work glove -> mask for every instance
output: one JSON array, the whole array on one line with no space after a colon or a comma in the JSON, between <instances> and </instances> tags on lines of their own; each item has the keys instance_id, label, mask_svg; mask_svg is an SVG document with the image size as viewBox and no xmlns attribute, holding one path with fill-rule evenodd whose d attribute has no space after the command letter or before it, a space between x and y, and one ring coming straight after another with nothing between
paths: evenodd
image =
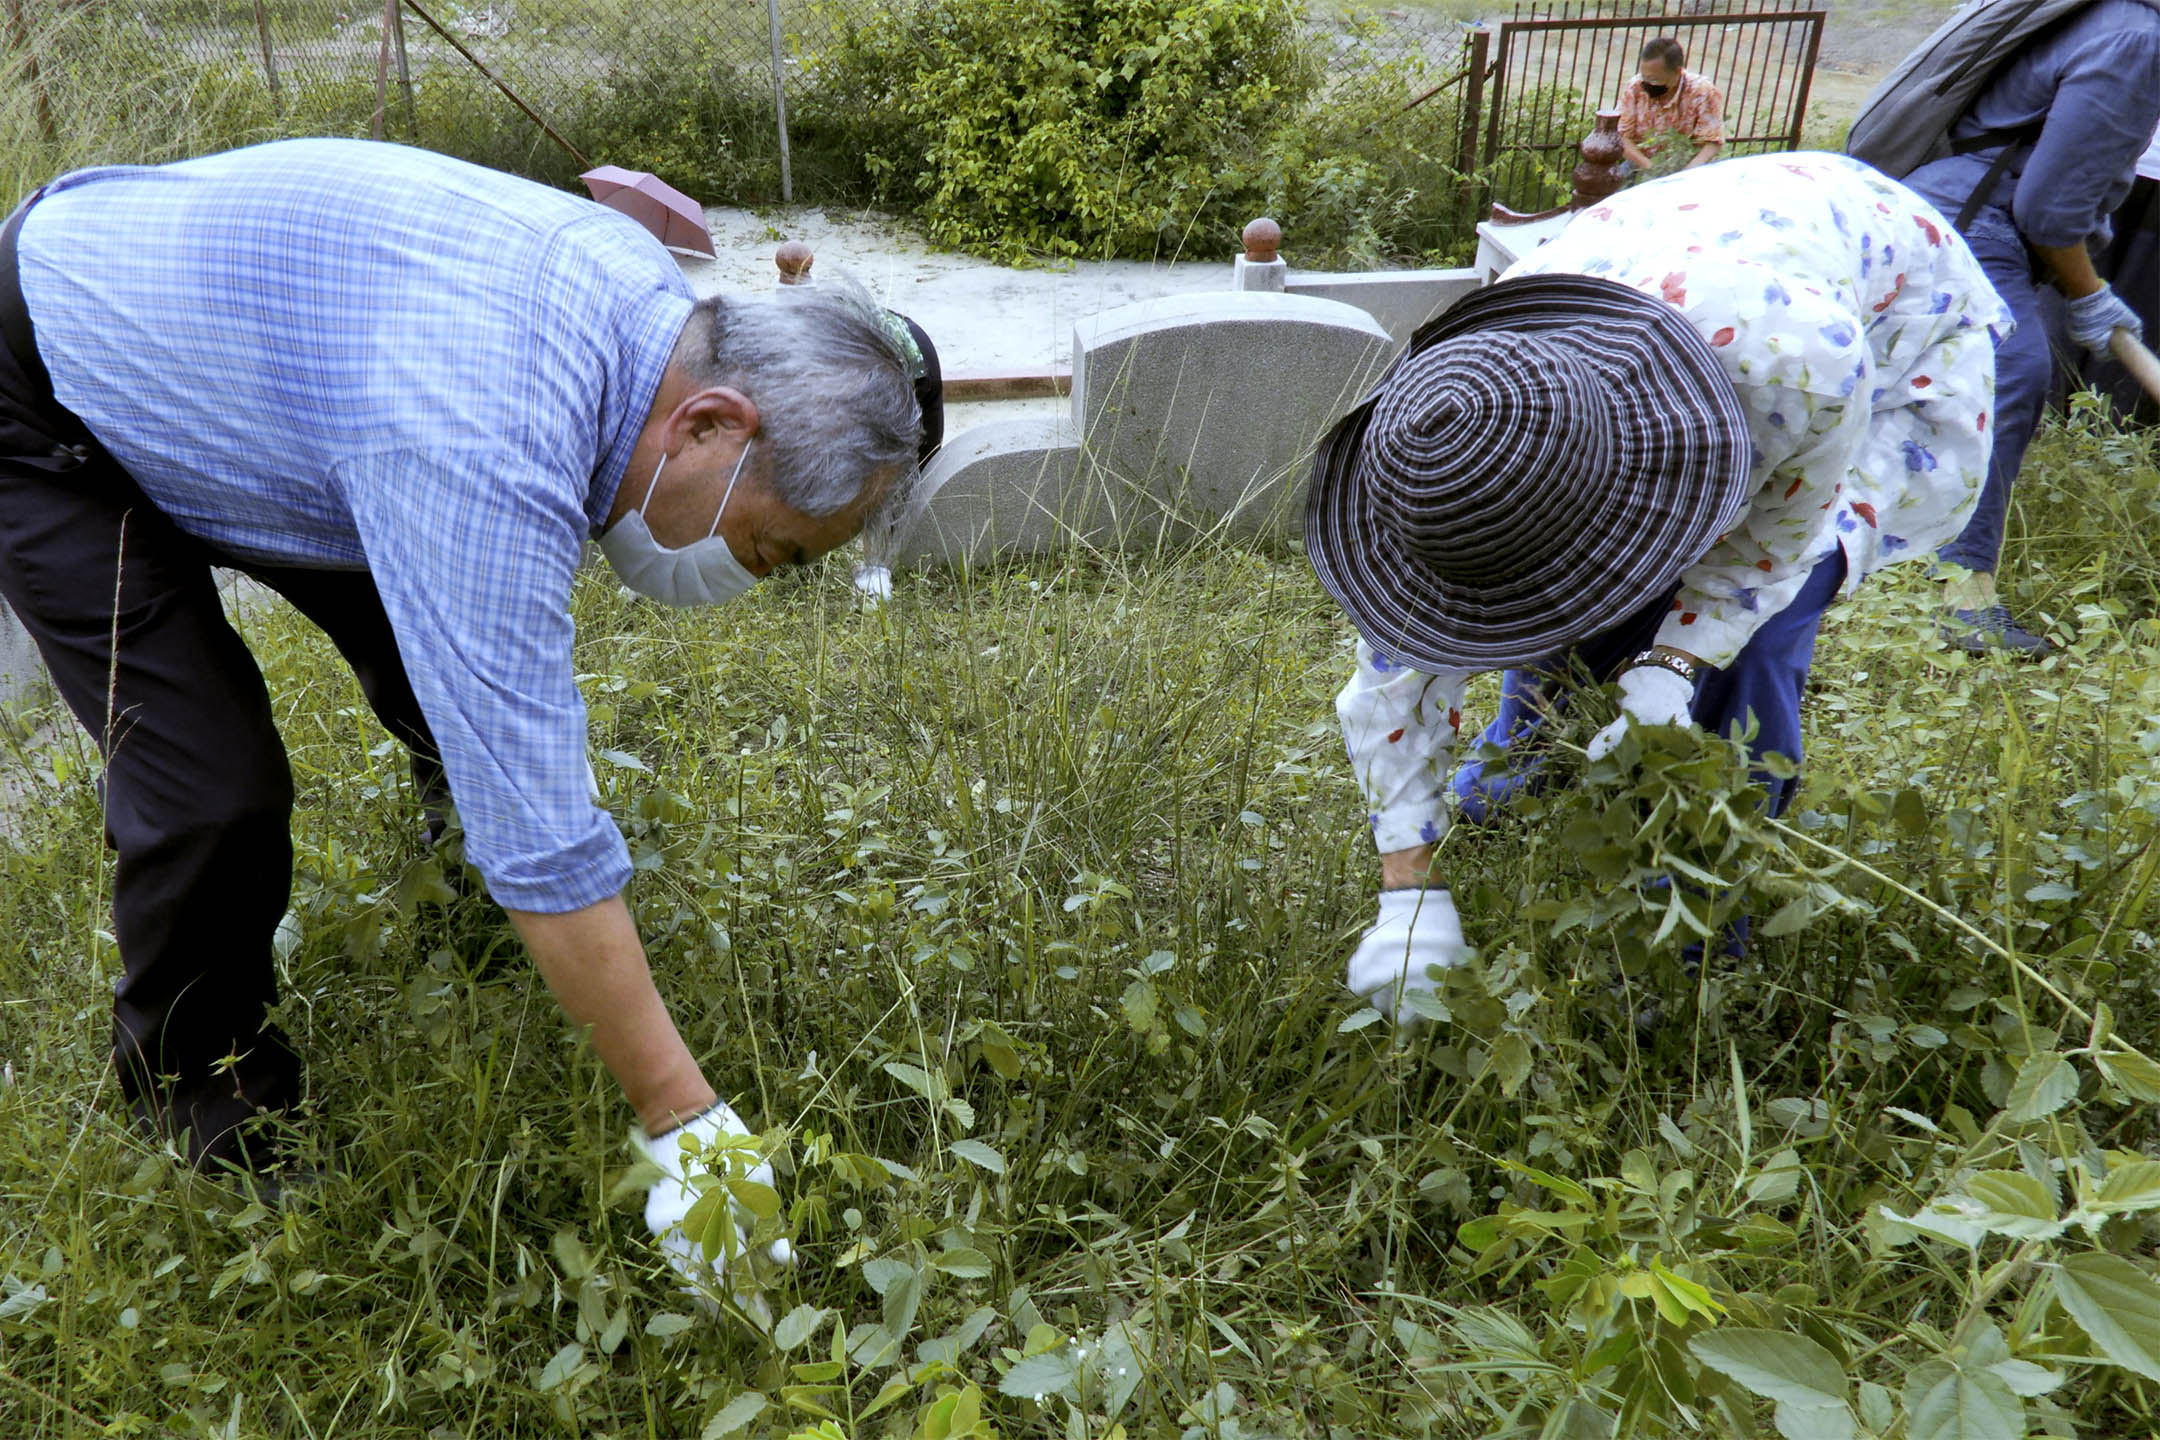
<instances>
[{"instance_id":1,"label":"work glove","mask_svg":"<svg viewBox=\"0 0 2160 1440\"><path fill-rule=\"evenodd\" d=\"M2108 352L2113 333L2117 328L2129 330L2134 337L2142 338L2142 322L2138 314L2109 287L2105 286L2089 295L2069 300L2067 309L2069 333L2075 342L2088 351L2103 355Z\"/></svg>"},{"instance_id":2,"label":"work glove","mask_svg":"<svg viewBox=\"0 0 2160 1440\"><path fill-rule=\"evenodd\" d=\"M862 603L869 605L890 600L893 592L892 573L888 566L866 562L857 565L853 573L853 583Z\"/></svg>"},{"instance_id":3,"label":"work glove","mask_svg":"<svg viewBox=\"0 0 2160 1440\"><path fill-rule=\"evenodd\" d=\"M748 1238L760 1217L776 1217L780 1207L771 1166L759 1158L756 1139L727 1103L716 1101L712 1107L657 1139L633 1129L632 1145L664 1173L649 1187L645 1220L671 1267L687 1282L685 1289L712 1310L715 1294L730 1296L763 1331L772 1328L771 1310L759 1290L758 1261L780 1268L792 1263L791 1246L786 1239L773 1240L760 1256L747 1253Z\"/></svg>"},{"instance_id":4,"label":"work glove","mask_svg":"<svg viewBox=\"0 0 2160 1440\"><path fill-rule=\"evenodd\" d=\"M1427 971L1457 967L1469 960L1473 950L1465 943L1455 905L1446 888L1430 887L1422 889L1393 889L1380 891L1377 917L1349 958L1346 980L1349 988L1399 1025L1411 1025L1420 1017L1406 1002L1412 992L1432 993L1437 984Z\"/></svg>"},{"instance_id":5,"label":"work glove","mask_svg":"<svg viewBox=\"0 0 2160 1440\"><path fill-rule=\"evenodd\" d=\"M1599 732L1588 745L1587 754L1591 761L1601 760L1616 747L1631 725L1692 725L1693 686L1676 672L1654 665L1643 665L1624 671L1617 682L1621 693L1621 716Z\"/></svg>"}]
</instances>

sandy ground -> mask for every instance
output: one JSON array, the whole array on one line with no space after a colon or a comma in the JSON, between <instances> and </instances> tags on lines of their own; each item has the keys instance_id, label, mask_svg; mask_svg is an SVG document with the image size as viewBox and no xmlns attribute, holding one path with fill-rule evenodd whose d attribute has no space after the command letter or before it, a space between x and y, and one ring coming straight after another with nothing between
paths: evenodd
<instances>
[{"instance_id":1,"label":"sandy ground","mask_svg":"<svg viewBox=\"0 0 2160 1440\"><path fill-rule=\"evenodd\" d=\"M772 255L782 239L801 239L813 249L815 278L846 272L862 283L884 304L915 319L933 339L947 373L1037 372L1070 363L1075 321L1116 307L1159 296L1230 288L1232 251L1175 264L1128 261L1081 261L1054 267L1016 269L967 255L935 251L899 221L876 213L829 211L805 207L759 211L714 207L706 211L718 259L679 257L685 274L700 295L732 290L766 291L777 284Z\"/></svg>"},{"instance_id":2,"label":"sandy ground","mask_svg":"<svg viewBox=\"0 0 2160 1440\"><path fill-rule=\"evenodd\" d=\"M1074 322L1110 308L1157 296L1227 288L1233 243L1209 244L1182 263L1090 261L1020 270L971 256L934 250L901 221L872 212L777 207L760 211L714 207L706 212L720 257L683 260L685 274L701 295L729 289L766 290L776 284L771 255L781 240L798 239L812 246L818 276L845 270L863 283L884 303L916 319L936 342L948 372L973 374L1041 370L1070 363ZM1811 87L1807 133L1810 143L1828 143L1843 127L1879 78L1956 7L1948 0L1831 0L1821 56ZM1419 9L1468 19L1478 7L1467 0L1438 0ZM993 408L996 418L1028 412L1004 404ZM1286 255L1295 265L1295 235L1287 239ZM1495 19L1507 13L1500 5L1485 5ZM951 421L970 420L957 408Z\"/></svg>"}]
</instances>

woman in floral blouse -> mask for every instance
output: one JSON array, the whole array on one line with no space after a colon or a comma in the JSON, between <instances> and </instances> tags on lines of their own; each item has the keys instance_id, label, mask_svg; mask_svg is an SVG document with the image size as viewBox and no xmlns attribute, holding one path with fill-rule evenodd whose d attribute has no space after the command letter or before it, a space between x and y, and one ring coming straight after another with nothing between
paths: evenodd
<instances>
[{"instance_id":1,"label":"woman in floral blouse","mask_svg":"<svg viewBox=\"0 0 2160 1440\"><path fill-rule=\"evenodd\" d=\"M1600 756L1630 724L1696 723L1738 736L1754 725L1753 750L1800 759L1799 703L1822 610L1886 563L1924 557L1960 531L1988 469L1994 333L2009 317L1969 250L1932 207L1904 187L1843 156L1800 154L1745 158L1638 187L1585 213L1496 284L1423 329L1377 391L1322 444L1309 504L1308 549L1319 575L1362 634L1338 710L1383 866L1380 915L1350 960L1350 986L1399 1020L1404 987L1429 988L1428 968L1460 963L1465 948L1452 901L1433 870L1434 849L1456 807L1475 819L1535 768L1494 776L1452 762L1468 675L1505 667L1502 709L1482 738L1506 749L1561 705L1571 670L1619 682L1623 716L1592 742ZM1790 800L1789 781L1773 784L1774 807Z\"/></svg>"}]
</instances>

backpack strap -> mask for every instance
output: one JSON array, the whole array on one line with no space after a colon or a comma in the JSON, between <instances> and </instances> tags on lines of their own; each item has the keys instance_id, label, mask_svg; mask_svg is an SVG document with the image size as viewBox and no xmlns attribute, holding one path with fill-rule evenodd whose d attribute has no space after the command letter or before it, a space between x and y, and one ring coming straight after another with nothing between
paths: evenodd
<instances>
[{"instance_id":1,"label":"backpack strap","mask_svg":"<svg viewBox=\"0 0 2160 1440\"><path fill-rule=\"evenodd\" d=\"M2045 126L2043 118L2013 129L1989 131L1951 144L1951 153L1960 155L1969 154L1999 143L2002 147L1990 165L1981 183L1970 195L1953 222L1954 227L1962 233L1992 194L2014 158L2028 146L2036 142Z\"/></svg>"}]
</instances>

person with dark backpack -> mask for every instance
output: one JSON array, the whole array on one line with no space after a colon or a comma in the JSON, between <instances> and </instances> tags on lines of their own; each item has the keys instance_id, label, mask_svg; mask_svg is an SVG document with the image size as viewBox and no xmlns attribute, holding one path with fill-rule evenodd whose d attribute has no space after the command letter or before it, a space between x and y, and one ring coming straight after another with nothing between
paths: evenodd
<instances>
[{"instance_id":1,"label":"person with dark backpack","mask_svg":"<svg viewBox=\"0 0 2160 1440\"><path fill-rule=\"evenodd\" d=\"M1847 151L1899 178L1953 219L2015 316L2016 329L1999 348L1993 455L1987 484L1965 531L1938 554L1970 574L1953 582L1941 623L1945 640L1959 648L2041 658L2052 646L2012 620L1994 585L2010 491L2052 385L2053 363L2041 314L2040 286L2052 283L2068 300L2069 336L2086 351L2105 352L2117 328L2140 334L2140 317L2100 278L2087 245L2107 242L2107 218L2125 199L2160 115L2160 0L1976 0L1938 30L1871 96L1854 125Z\"/></svg>"}]
</instances>

